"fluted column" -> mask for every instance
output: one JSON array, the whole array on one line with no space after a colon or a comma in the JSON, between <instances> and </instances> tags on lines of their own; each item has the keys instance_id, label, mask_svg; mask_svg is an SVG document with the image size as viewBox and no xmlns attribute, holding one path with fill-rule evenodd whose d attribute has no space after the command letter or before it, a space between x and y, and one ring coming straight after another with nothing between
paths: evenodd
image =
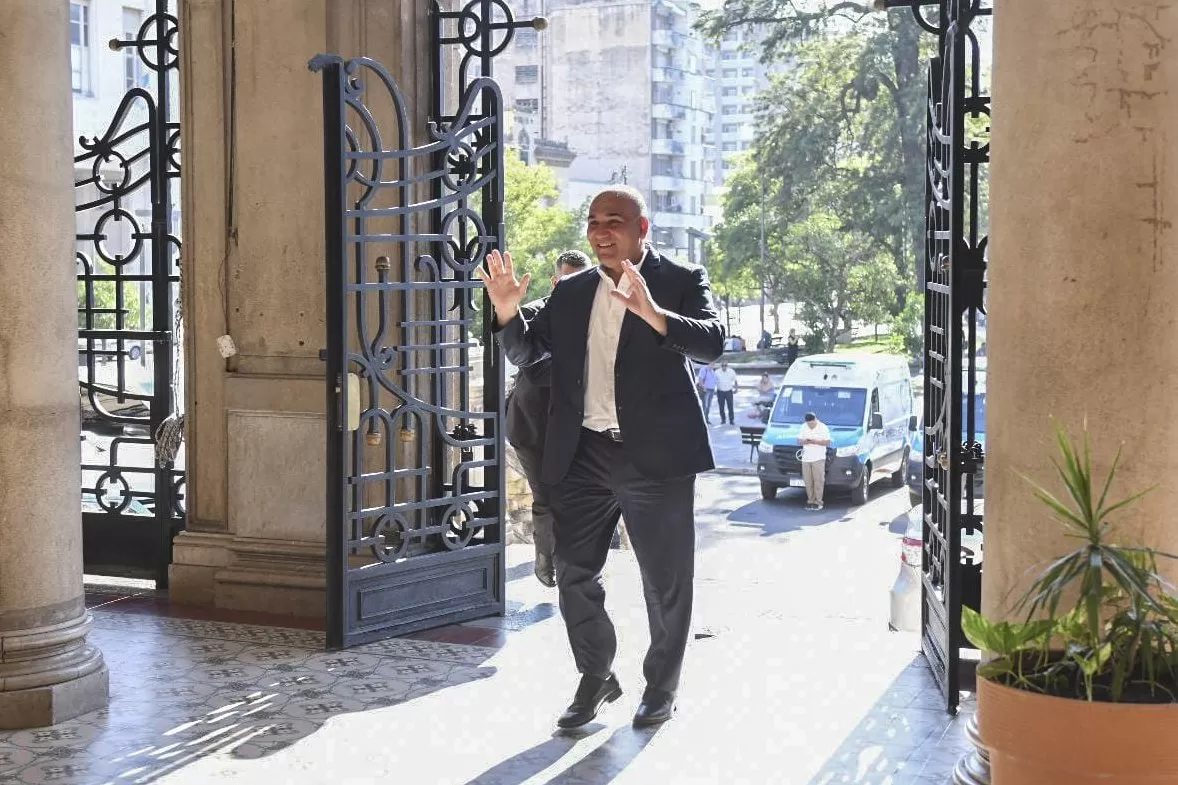
<instances>
[{"instance_id":1,"label":"fluted column","mask_svg":"<svg viewBox=\"0 0 1178 785\"><path fill-rule=\"evenodd\" d=\"M0 417L0 728L47 726L107 705L107 672L100 652L86 643L91 620L84 607L80 495L79 396L77 375L77 327L72 164L73 159L68 3L39 0L0 0L0 215Z\"/></svg>"}]
</instances>

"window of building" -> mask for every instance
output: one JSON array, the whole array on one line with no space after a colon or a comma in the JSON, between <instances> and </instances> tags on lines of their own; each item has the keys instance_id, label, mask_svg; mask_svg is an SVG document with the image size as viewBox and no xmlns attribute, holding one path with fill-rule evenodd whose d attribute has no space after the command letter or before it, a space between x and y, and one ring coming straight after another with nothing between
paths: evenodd
<instances>
[{"instance_id":1,"label":"window of building","mask_svg":"<svg viewBox=\"0 0 1178 785\"><path fill-rule=\"evenodd\" d=\"M722 89L722 96L727 97L736 96L738 93L738 89L735 87L726 87Z\"/></svg>"},{"instance_id":2,"label":"window of building","mask_svg":"<svg viewBox=\"0 0 1178 785\"><path fill-rule=\"evenodd\" d=\"M726 171L734 168L734 164L730 159L725 159L722 164L722 169Z\"/></svg>"},{"instance_id":3,"label":"window of building","mask_svg":"<svg viewBox=\"0 0 1178 785\"><path fill-rule=\"evenodd\" d=\"M698 198L695 196L690 196L690 214L698 214Z\"/></svg>"},{"instance_id":4,"label":"window of building","mask_svg":"<svg viewBox=\"0 0 1178 785\"><path fill-rule=\"evenodd\" d=\"M517 29L515 35L515 41L519 47L533 48L538 44L538 33L534 28L528 27Z\"/></svg>"},{"instance_id":5,"label":"window of building","mask_svg":"<svg viewBox=\"0 0 1178 785\"><path fill-rule=\"evenodd\" d=\"M732 28L727 31L724 36L722 40L729 42L734 42L740 40L740 32L737 28Z\"/></svg>"},{"instance_id":6,"label":"window of building","mask_svg":"<svg viewBox=\"0 0 1178 785\"><path fill-rule=\"evenodd\" d=\"M538 99L534 98L530 98L528 99L515 99L514 104L516 110L525 113L534 113L538 111Z\"/></svg>"},{"instance_id":7,"label":"window of building","mask_svg":"<svg viewBox=\"0 0 1178 785\"><path fill-rule=\"evenodd\" d=\"M722 108L722 114L728 115L737 114L740 108L737 104L725 104Z\"/></svg>"},{"instance_id":8,"label":"window of building","mask_svg":"<svg viewBox=\"0 0 1178 785\"><path fill-rule=\"evenodd\" d=\"M723 78L735 78L738 72L736 68L728 68L723 70L722 74Z\"/></svg>"},{"instance_id":9,"label":"window of building","mask_svg":"<svg viewBox=\"0 0 1178 785\"><path fill-rule=\"evenodd\" d=\"M747 85L742 88L741 92L746 95L751 94L755 92L755 87Z\"/></svg>"},{"instance_id":10,"label":"window of building","mask_svg":"<svg viewBox=\"0 0 1178 785\"><path fill-rule=\"evenodd\" d=\"M90 5L85 1L70 2L70 24L72 87L74 93L91 94Z\"/></svg>"},{"instance_id":11,"label":"window of building","mask_svg":"<svg viewBox=\"0 0 1178 785\"><path fill-rule=\"evenodd\" d=\"M136 48L128 47L122 50L124 67L124 89L130 89L141 86L145 86L143 63ZM139 9L123 7L123 40L132 40L136 38L142 22L142 13Z\"/></svg>"},{"instance_id":12,"label":"window of building","mask_svg":"<svg viewBox=\"0 0 1178 785\"><path fill-rule=\"evenodd\" d=\"M740 130L740 125L736 123L726 123L722 125L722 132L727 134L730 133L738 133Z\"/></svg>"},{"instance_id":13,"label":"window of building","mask_svg":"<svg viewBox=\"0 0 1178 785\"><path fill-rule=\"evenodd\" d=\"M738 52L732 51L726 51L722 53L722 60L734 60L738 58Z\"/></svg>"},{"instance_id":14,"label":"window of building","mask_svg":"<svg viewBox=\"0 0 1178 785\"><path fill-rule=\"evenodd\" d=\"M724 142L722 145L722 151L727 152L733 152L737 151L737 143L733 142Z\"/></svg>"},{"instance_id":15,"label":"window of building","mask_svg":"<svg viewBox=\"0 0 1178 785\"><path fill-rule=\"evenodd\" d=\"M755 72L753 68L743 68L741 74L741 76L746 78L755 76Z\"/></svg>"},{"instance_id":16,"label":"window of building","mask_svg":"<svg viewBox=\"0 0 1178 785\"><path fill-rule=\"evenodd\" d=\"M538 65L523 65L515 67L515 79L517 84L536 84L538 81Z\"/></svg>"},{"instance_id":17,"label":"window of building","mask_svg":"<svg viewBox=\"0 0 1178 785\"><path fill-rule=\"evenodd\" d=\"M745 150L749 150L751 147L751 143L747 141L745 141L740 144L740 148L742 151Z\"/></svg>"},{"instance_id":18,"label":"window of building","mask_svg":"<svg viewBox=\"0 0 1178 785\"><path fill-rule=\"evenodd\" d=\"M740 105L740 113L744 114L748 114L753 112L753 105L746 103Z\"/></svg>"}]
</instances>

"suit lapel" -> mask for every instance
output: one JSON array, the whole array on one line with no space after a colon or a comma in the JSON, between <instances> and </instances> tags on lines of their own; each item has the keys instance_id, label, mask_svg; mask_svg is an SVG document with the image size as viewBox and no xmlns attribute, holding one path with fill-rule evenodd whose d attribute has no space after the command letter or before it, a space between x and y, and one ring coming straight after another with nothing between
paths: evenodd
<instances>
[{"instance_id":1,"label":"suit lapel","mask_svg":"<svg viewBox=\"0 0 1178 785\"><path fill-rule=\"evenodd\" d=\"M587 350L588 334L594 300L600 280L595 268L591 271L586 271L573 280L577 285L570 293L569 313L555 316L558 320L567 322L572 333L572 345L581 355L580 361L574 367L584 367Z\"/></svg>"},{"instance_id":2,"label":"suit lapel","mask_svg":"<svg viewBox=\"0 0 1178 785\"><path fill-rule=\"evenodd\" d=\"M648 248L640 271L655 302L659 302L659 296L661 292L661 260L657 252L652 248ZM618 347L619 351L626 345L642 322L640 318L628 309L624 316L619 336Z\"/></svg>"}]
</instances>

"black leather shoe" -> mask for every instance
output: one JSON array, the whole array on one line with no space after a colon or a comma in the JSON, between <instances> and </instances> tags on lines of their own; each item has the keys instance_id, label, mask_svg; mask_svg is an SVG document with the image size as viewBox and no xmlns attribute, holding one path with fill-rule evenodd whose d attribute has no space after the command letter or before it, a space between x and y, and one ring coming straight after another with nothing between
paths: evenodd
<instances>
[{"instance_id":1,"label":"black leather shoe","mask_svg":"<svg viewBox=\"0 0 1178 785\"><path fill-rule=\"evenodd\" d=\"M633 727L648 727L661 724L670 719L676 709L674 693L649 688L644 692L642 700L633 719Z\"/></svg>"},{"instance_id":2,"label":"black leather shoe","mask_svg":"<svg viewBox=\"0 0 1178 785\"><path fill-rule=\"evenodd\" d=\"M535 557L534 564L534 573L539 582L545 586L551 588L556 586L555 572L552 557L547 554L538 552Z\"/></svg>"},{"instance_id":3,"label":"black leather shoe","mask_svg":"<svg viewBox=\"0 0 1178 785\"><path fill-rule=\"evenodd\" d=\"M607 680L587 675L583 676L577 689L572 703L557 721L558 727L565 729L575 728L585 725L596 717L603 704L615 702L623 693L616 675L611 673Z\"/></svg>"}]
</instances>

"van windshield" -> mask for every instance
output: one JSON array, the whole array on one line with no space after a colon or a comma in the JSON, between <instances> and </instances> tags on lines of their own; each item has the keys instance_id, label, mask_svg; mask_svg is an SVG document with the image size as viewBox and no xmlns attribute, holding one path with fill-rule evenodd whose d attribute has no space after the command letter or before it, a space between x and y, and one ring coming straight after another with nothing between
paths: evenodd
<instances>
[{"instance_id":1,"label":"van windshield","mask_svg":"<svg viewBox=\"0 0 1178 785\"><path fill-rule=\"evenodd\" d=\"M866 391L862 389L846 388L821 388L797 386L785 386L778 397L771 418L772 424L802 424L806 412L813 412L826 426L859 427L863 422L866 399Z\"/></svg>"}]
</instances>

